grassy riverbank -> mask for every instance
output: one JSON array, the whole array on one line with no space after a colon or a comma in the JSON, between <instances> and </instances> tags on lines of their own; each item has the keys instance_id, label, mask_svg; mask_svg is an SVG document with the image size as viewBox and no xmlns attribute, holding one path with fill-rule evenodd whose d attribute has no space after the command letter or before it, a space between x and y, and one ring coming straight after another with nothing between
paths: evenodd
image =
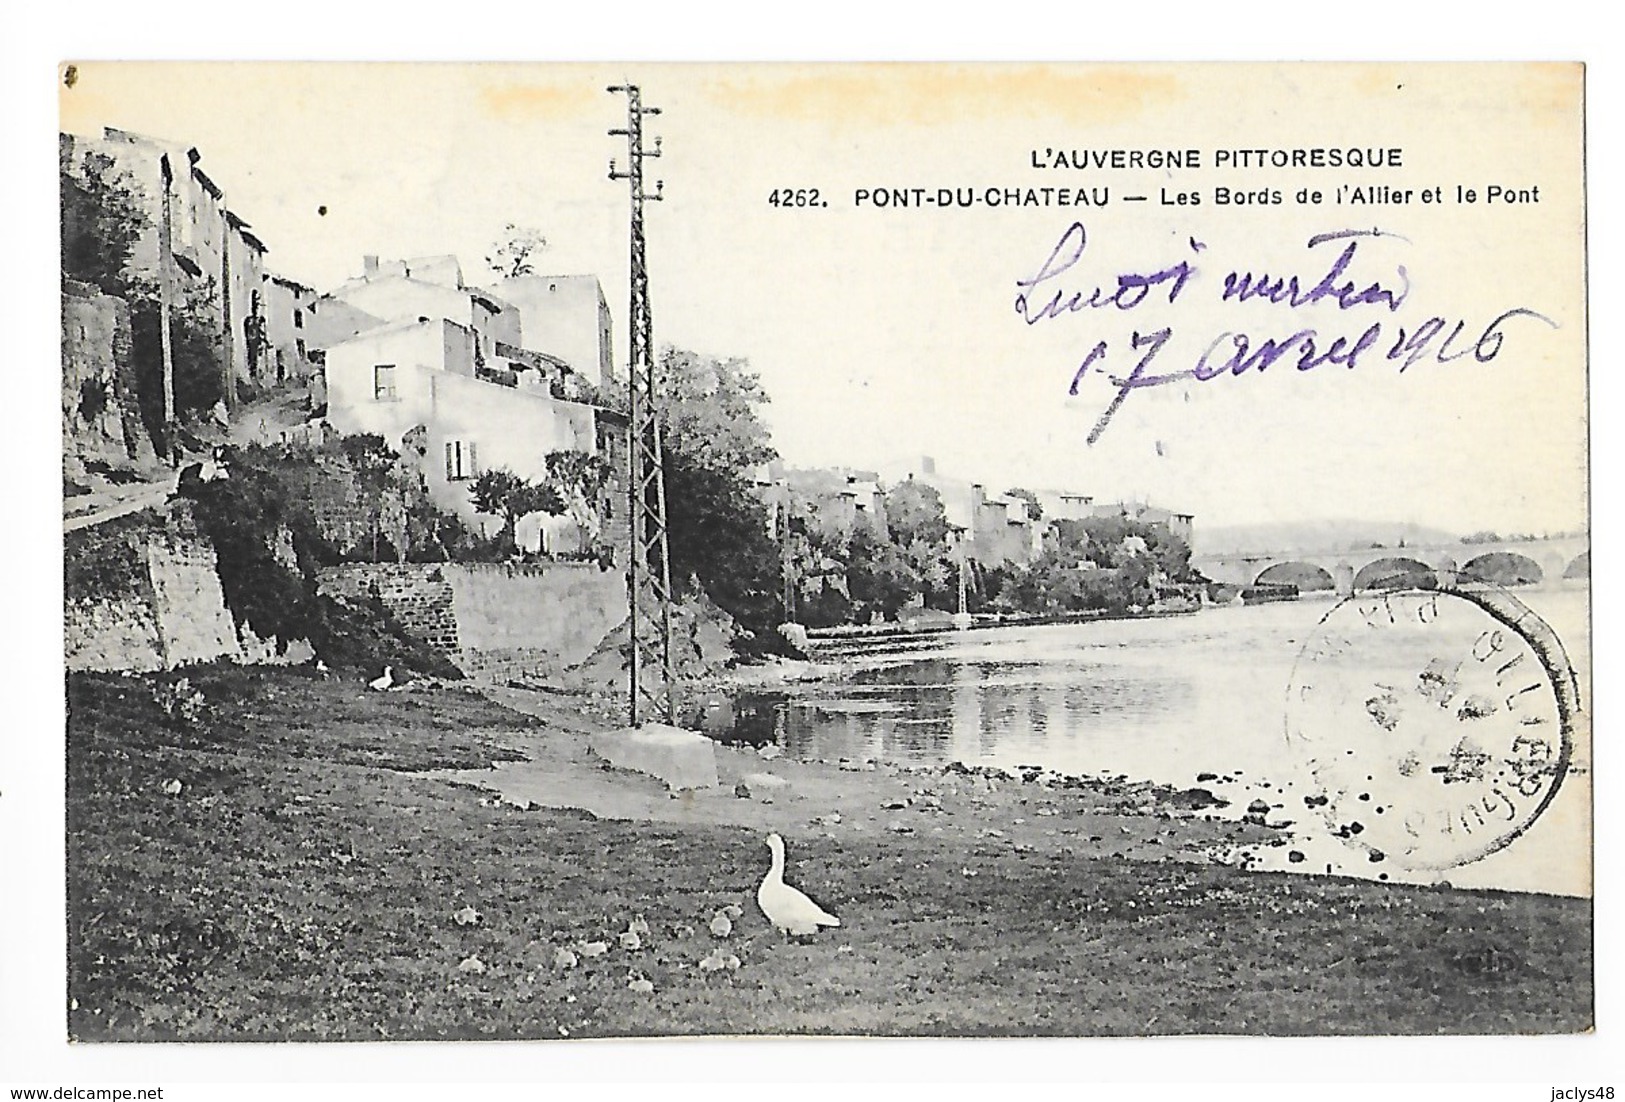
<instances>
[{"instance_id":1,"label":"grassy riverbank","mask_svg":"<svg viewBox=\"0 0 1625 1102\"><path fill-rule=\"evenodd\" d=\"M427 770L509 768L578 736L557 717L525 715L460 688L384 694L290 670L194 673L204 706L162 708L153 678L73 675L68 686L69 1033L82 1040L544 1038L651 1034L832 1033L836 1034L1443 1033L1578 1031L1592 1024L1590 903L1577 900L1248 873L1184 860L1163 837L1229 829L1146 805L1083 793L982 792L941 809L880 811L908 777L797 766L802 799L735 799L693 816L630 800L618 819L555 807L524 808ZM842 918L842 927L805 944L779 941L754 908L754 889L766 864L763 827L782 829L791 843L789 878ZM710 933L711 919L730 903L744 911L726 939ZM841 828L813 827L829 800L846 807ZM593 772L603 784L638 792L644 779ZM629 949L618 938L640 914L650 929ZM1070 832L1038 827L1038 805ZM738 968L701 968L731 954Z\"/></svg>"}]
</instances>

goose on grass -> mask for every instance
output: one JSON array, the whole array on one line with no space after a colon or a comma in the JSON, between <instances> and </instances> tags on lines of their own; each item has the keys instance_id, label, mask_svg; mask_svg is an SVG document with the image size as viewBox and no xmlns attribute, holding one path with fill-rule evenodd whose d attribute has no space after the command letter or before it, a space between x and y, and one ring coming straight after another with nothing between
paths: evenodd
<instances>
[{"instance_id":1,"label":"goose on grass","mask_svg":"<svg viewBox=\"0 0 1625 1102\"><path fill-rule=\"evenodd\" d=\"M771 924L786 935L813 935L823 926L840 927L840 920L827 912L802 892L784 883L785 851L784 840L777 832L768 834L766 842L772 853L771 866L758 890L757 899L760 908Z\"/></svg>"}]
</instances>

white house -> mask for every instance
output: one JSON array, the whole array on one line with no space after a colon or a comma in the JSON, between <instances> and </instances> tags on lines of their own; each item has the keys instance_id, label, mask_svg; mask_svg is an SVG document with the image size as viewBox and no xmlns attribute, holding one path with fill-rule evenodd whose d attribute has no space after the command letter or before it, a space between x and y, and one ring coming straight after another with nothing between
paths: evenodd
<instances>
[{"instance_id":1,"label":"white house","mask_svg":"<svg viewBox=\"0 0 1625 1102\"><path fill-rule=\"evenodd\" d=\"M504 468L535 482L546 478L545 455L556 450L598 451L593 406L560 397L545 386L517 384L525 373L480 367L479 335L473 327L438 316L379 327L329 346L326 353L327 421L341 434L377 433L394 449L417 446L432 496L443 507L493 533L497 519L477 513L468 494L473 481L484 470ZM522 548L576 551L576 528L567 518L536 515L522 520L517 531ZM423 433L408 444L405 438L421 425Z\"/></svg>"},{"instance_id":2,"label":"white house","mask_svg":"<svg viewBox=\"0 0 1625 1102\"><path fill-rule=\"evenodd\" d=\"M612 319L598 277L591 275L528 275L505 279L491 287L491 297L514 306L519 313L524 340L510 342L554 356L597 386L610 386L612 373Z\"/></svg>"},{"instance_id":3,"label":"white house","mask_svg":"<svg viewBox=\"0 0 1625 1102\"><path fill-rule=\"evenodd\" d=\"M401 275L390 275L353 281L329 293L328 298L339 301L387 323L410 321L423 317L446 318L467 326L479 335L482 355L493 355L498 341L517 346L522 345L519 313L514 307L481 290L446 285Z\"/></svg>"}]
</instances>

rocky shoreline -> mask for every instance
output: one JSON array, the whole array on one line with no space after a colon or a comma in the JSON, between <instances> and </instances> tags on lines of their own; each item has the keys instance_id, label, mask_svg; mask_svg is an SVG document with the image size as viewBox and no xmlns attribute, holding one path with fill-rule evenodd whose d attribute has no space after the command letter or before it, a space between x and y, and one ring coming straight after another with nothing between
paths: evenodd
<instances>
[{"instance_id":1,"label":"rocky shoreline","mask_svg":"<svg viewBox=\"0 0 1625 1102\"><path fill-rule=\"evenodd\" d=\"M1238 809L1208 788L1165 785L1119 777L1072 776L1034 766L1012 771L984 765L920 765L874 760L801 761L782 754L777 746L716 745L718 787L672 793L652 777L607 767L588 750L589 735L607 728L596 708L561 697L508 688L485 690L491 701L541 720L548 732L515 739L511 749L524 760L504 762L497 768L443 773L447 779L484 788L509 805L581 810L599 817L654 822L727 824L786 834L931 836L968 840L1013 852L1208 862L1236 860L1248 847L1285 843L1280 829Z\"/></svg>"}]
</instances>

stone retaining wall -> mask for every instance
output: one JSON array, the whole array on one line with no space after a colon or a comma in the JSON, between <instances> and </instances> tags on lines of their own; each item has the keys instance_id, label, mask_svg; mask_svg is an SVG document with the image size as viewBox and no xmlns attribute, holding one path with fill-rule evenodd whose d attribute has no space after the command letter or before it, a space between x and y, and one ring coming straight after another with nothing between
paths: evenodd
<instances>
[{"instance_id":1,"label":"stone retaining wall","mask_svg":"<svg viewBox=\"0 0 1625 1102\"><path fill-rule=\"evenodd\" d=\"M346 564L321 571L321 592L354 600L376 596L403 628L439 651L469 675L499 681L521 676L541 676L581 662L625 617L624 577L618 572L601 570L596 564L568 563L522 564L406 564Z\"/></svg>"},{"instance_id":2,"label":"stone retaining wall","mask_svg":"<svg viewBox=\"0 0 1625 1102\"><path fill-rule=\"evenodd\" d=\"M183 507L136 515L68 534L65 539L64 651L68 669L153 671L222 659L263 664L308 662L313 652L302 639L280 649L276 640L259 640L246 625L237 626L224 601L215 549L196 527L188 510Z\"/></svg>"},{"instance_id":3,"label":"stone retaining wall","mask_svg":"<svg viewBox=\"0 0 1625 1102\"><path fill-rule=\"evenodd\" d=\"M320 571L318 590L324 594L356 601L377 598L394 619L411 634L451 658L459 649L458 623L453 611L453 589L446 577L450 564L368 563L330 567Z\"/></svg>"}]
</instances>

